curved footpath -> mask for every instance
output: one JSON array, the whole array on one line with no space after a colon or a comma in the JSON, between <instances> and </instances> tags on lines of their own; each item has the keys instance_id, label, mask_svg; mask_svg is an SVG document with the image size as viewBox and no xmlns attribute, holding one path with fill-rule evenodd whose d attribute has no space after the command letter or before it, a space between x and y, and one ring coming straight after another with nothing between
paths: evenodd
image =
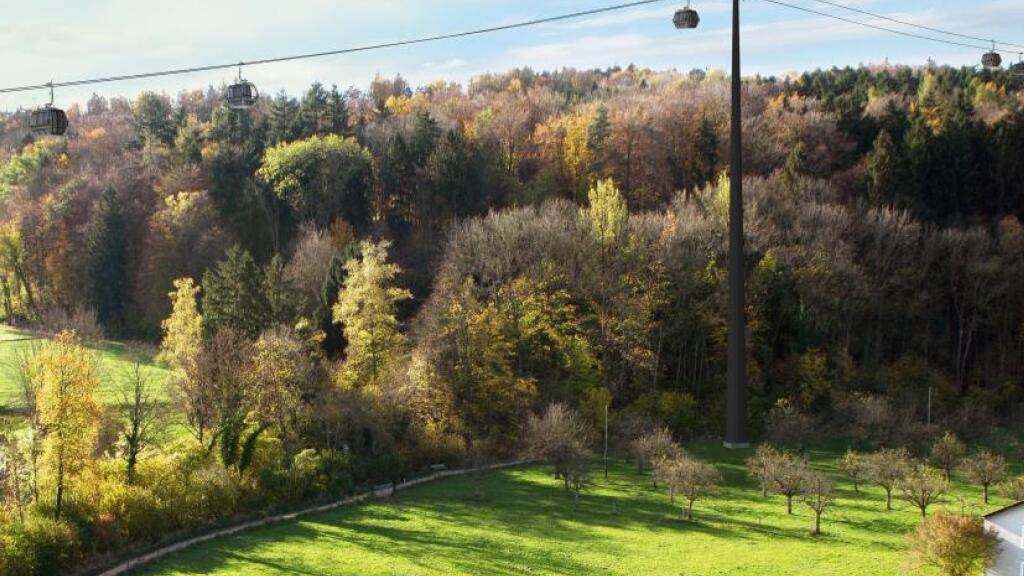
<instances>
[{"instance_id":1,"label":"curved footpath","mask_svg":"<svg viewBox=\"0 0 1024 576\"><path fill-rule=\"evenodd\" d=\"M517 460L482 467L440 471L395 485L391 492L383 493L372 490L334 502L291 512L245 522L171 544L127 560L96 574L96 576L117 576L125 574L131 570L203 542L276 523L295 519L302 516L328 511L340 507L356 504L373 497L387 497L395 492L433 481L479 471L488 471L525 464L529 460Z\"/></svg>"}]
</instances>

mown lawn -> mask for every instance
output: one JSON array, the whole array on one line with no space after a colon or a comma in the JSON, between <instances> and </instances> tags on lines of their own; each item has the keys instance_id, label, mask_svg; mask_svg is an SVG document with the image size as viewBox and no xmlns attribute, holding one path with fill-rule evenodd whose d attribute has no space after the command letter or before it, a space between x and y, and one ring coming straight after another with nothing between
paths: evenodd
<instances>
[{"instance_id":1,"label":"mown lawn","mask_svg":"<svg viewBox=\"0 0 1024 576\"><path fill-rule=\"evenodd\" d=\"M839 499L824 520L825 536L810 538L811 512L803 503L794 505L794 516L786 516L784 497L762 498L756 484L748 479L742 463L749 451L732 452L710 445L690 446L697 456L717 462L726 483L718 497L697 504L695 522L685 521L663 491L652 488L649 475L641 476L627 464L614 463L607 481L598 469L593 485L575 506L544 467L534 466L491 473L482 478L483 498L474 499L472 479L458 478L421 486L387 500L335 511L213 541L185 551L137 573L151 576L210 574L225 576L302 575L497 575L502 574L615 575L834 575L858 576L899 574L905 557L905 535L920 519L917 511L901 501L893 512L885 512L883 491L869 487L858 496L832 466L836 451L812 452L815 464L839 481ZM989 507L981 506L980 491L957 482L953 493L968 496L968 506L983 512L1006 503L995 498ZM959 510L960 501L950 496L942 507Z\"/></svg>"},{"instance_id":2,"label":"mown lawn","mask_svg":"<svg viewBox=\"0 0 1024 576\"><path fill-rule=\"evenodd\" d=\"M155 364L153 359L154 351L111 341L105 341L91 347L96 354L99 383L98 400L108 404L121 402L121 390L134 363L141 362L143 375L151 382L154 397L161 402L168 399L166 386L170 371ZM24 400L18 373L18 362L26 354L30 354L45 344L45 339L31 333L0 325L0 411L16 412L24 408Z\"/></svg>"}]
</instances>

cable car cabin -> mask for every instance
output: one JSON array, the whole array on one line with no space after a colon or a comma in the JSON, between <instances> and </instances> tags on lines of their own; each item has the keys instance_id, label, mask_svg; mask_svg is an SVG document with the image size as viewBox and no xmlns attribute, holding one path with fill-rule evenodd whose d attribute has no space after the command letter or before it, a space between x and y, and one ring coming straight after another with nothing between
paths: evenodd
<instances>
[{"instance_id":1,"label":"cable car cabin","mask_svg":"<svg viewBox=\"0 0 1024 576\"><path fill-rule=\"evenodd\" d=\"M1019 62L1014 64L1010 67L1010 71L1013 75L1018 76L1024 76L1024 62Z\"/></svg>"},{"instance_id":2,"label":"cable car cabin","mask_svg":"<svg viewBox=\"0 0 1024 576\"><path fill-rule=\"evenodd\" d=\"M228 86L225 97L227 103L230 108L237 109L244 109L251 108L259 98L259 94L255 86L250 82L243 80L239 82Z\"/></svg>"},{"instance_id":3,"label":"cable car cabin","mask_svg":"<svg viewBox=\"0 0 1024 576\"><path fill-rule=\"evenodd\" d=\"M1002 63L1002 59L1000 54L996 52L989 52L983 55L982 62L983 66L987 68L996 68L1000 67Z\"/></svg>"},{"instance_id":4,"label":"cable car cabin","mask_svg":"<svg viewBox=\"0 0 1024 576\"><path fill-rule=\"evenodd\" d=\"M66 115L63 110L48 105L32 111L30 121L30 126L33 133L49 135L63 135L68 127L68 121Z\"/></svg>"},{"instance_id":5,"label":"cable car cabin","mask_svg":"<svg viewBox=\"0 0 1024 576\"><path fill-rule=\"evenodd\" d=\"M689 8L685 8L676 11L673 18L673 23L677 29L693 29L697 28L700 20L700 18L696 10Z\"/></svg>"}]
</instances>

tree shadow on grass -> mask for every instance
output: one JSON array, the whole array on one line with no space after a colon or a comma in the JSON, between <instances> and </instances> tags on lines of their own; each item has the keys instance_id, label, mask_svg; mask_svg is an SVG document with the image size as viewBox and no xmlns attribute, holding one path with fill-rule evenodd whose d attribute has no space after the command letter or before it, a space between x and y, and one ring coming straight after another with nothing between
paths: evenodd
<instances>
[{"instance_id":1,"label":"tree shadow on grass","mask_svg":"<svg viewBox=\"0 0 1024 576\"><path fill-rule=\"evenodd\" d=\"M667 533L683 539L697 535L738 542L763 537L807 540L807 528L797 528L749 519L751 506L734 503L738 500L764 501L730 485L725 497L699 501L692 522L681 518L681 502L670 504L666 495L635 481L635 476L620 469L607 481L602 481L576 503L557 480L538 473L536 468L519 468L487 474L480 485L485 498L475 499L472 479L455 478L399 493L393 499L317 514L292 522L224 538L179 554L160 566L188 573L206 574L237 560L267 567L270 572L309 574L308 566L316 564L319 574L435 574L457 572L484 576L530 572L566 574L592 574L596 567L576 560L577 552L586 549L614 556L624 545L604 528L647 534ZM294 565L280 559L294 542L296 553L306 553L315 547L317 556L312 560L297 557ZM361 553L375 555L374 561L395 564L386 568L358 564ZM333 566L338 571L324 570L323 566Z\"/></svg>"}]
</instances>

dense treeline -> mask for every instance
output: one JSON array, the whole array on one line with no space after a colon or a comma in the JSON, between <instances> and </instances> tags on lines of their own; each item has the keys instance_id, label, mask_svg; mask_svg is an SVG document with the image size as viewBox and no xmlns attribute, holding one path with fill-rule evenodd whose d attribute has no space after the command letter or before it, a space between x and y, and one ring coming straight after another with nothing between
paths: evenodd
<instances>
[{"instance_id":1,"label":"dense treeline","mask_svg":"<svg viewBox=\"0 0 1024 576\"><path fill-rule=\"evenodd\" d=\"M723 427L728 83L720 75L631 69L537 74L527 69L477 78L467 87L441 82L413 90L400 78L375 80L366 92L314 86L298 100L281 92L247 113L227 109L215 90L108 100L98 96L68 113L73 125L66 138L31 141L22 114L5 115L0 133L0 295L6 320L69 331L20 367L32 433L3 445L18 474L6 474L5 517L21 519L0 543L47 568L46 542L60 541L76 554L105 552L243 512L343 494L356 485L402 478L435 463L464 463L521 451L525 431L544 427L529 414L554 404L581 429L600 429L607 409L620 447L664 425L668 438L718 434ZM938 422L971 440L1019 411L1024 370L1024 163L1022 80L997 73L930 67L819 71L786 80L754 78L745 83L745 127L750 397L755 431L783 444L802 443L819 424L871 446L929 446ZM91 399L97 376L79 339L101 331L110 336L161 339L161 360L175 370L175 411L192 438L150 455L155 409L138 380L116 416ZM70 444L54 431L81 430ZM583 478L569 466L565 486Z\"/></svg>"}]
</instances>

